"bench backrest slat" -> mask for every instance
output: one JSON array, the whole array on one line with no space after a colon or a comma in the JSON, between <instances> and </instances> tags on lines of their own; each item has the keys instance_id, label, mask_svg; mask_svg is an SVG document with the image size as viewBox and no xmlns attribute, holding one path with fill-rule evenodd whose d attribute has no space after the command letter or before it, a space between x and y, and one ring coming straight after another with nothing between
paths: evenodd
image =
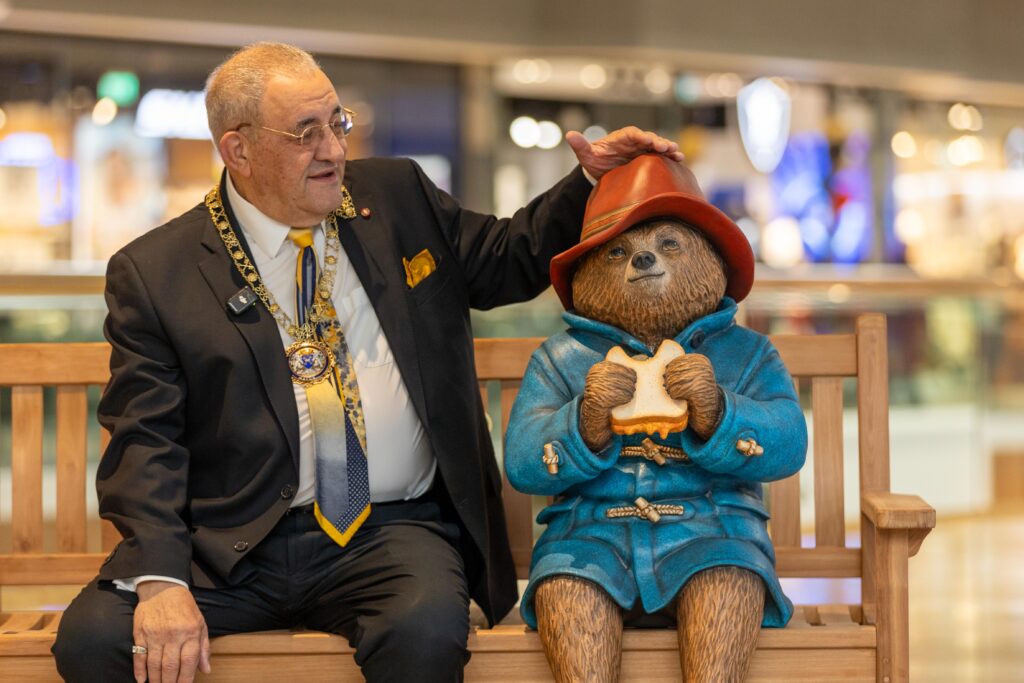
<instances>
[{"instance_id":1,"label":"bench backrest slat","mask_svg":"<svg viewBox=\"0 0 1024 683\"><path fill-rule=\"evenodd\" d=\"M58 551L80 553L86 551L87 537L86 496L86 479L88 424L89 424L87 387L83 385L57 386L57 431L56 440L57 462L57 500L61 502L56 508L57 542Z\"/></svg>"},{"instance_id":2,"label":"bench backrest slat","mask_svg":"<svg viewBox=\"0 0 1024 683\"><path fill-rule=\"evenodd\" d=\"M857 355L859 371L857 375L858 437L860 461L860 487L862 492L888 492L890 486L888 400L888 371L886 325L884 315L861 315L857 322Z\"/></svg>"},{"instance_id":3,"label":"bench backrest slat","mask_svg":"<svg viewBox=\"0 0 1024 683\"><path fill-rule=\"evenodd\" d=\"M863 315L857 319L857 356L858 368L857 391L860 492L886 492L890 490L888 401L888 366L887 327L884 315ZM876 620L875 551L873 525L861 523L862 572L861 595L865 619L872 624Z\"/></svg>"},{"instance_id":4,"label":"bench backrest slat","mask_svg":"<svg viewBox=\"0 0 1024 683\"><path fill-rule=\"evenodd\" d=\"M770 483L767 500L770 517L769 528L773 542L776 546L797 548L801 546L800 473L798 472L786 478Z\"/></svg>"},{"instance_id":5,"label":"bench backrest slat","mask_svg":"<svg viewBox=\"0 0 1024 683\"><path fill-rule=\"evenodd\" d=\"M43 550L42 470L43 458L43 388L39 386L14 386L12 390L11 410L12 440L12 510L11 514L12 548L14 553L37 553Z\"/></svg>"},{"instance_id":6,"label":"bench backrest slat","mask_svg":"<svg viewBox=\"0 0 1024 683\"><path fill-rule=\"evenodd\" d=\"M767 486L767 504L770 516L769 525L769 532L775 546L799 549L801 545L801 512L800 489L800 472L781 480L770 482ZM794 375L793 380L794 390L799 397L800 391L800 379ZM794 353L790 353L792 362L799 362Z\"/></svg>"},{"instance_id":7,"label":"bench backrest slat","mask_svg":"<svg viewBox=\"0 0 1024 683\"><path fill-rule=\"evenodd\" d=\"M816 546L845 547L844 477L843 472L843 392L842 379L837 377L814 377L812 381L813 445L814 469L814 501Z\"/></svg>"},{"instance_id":8,"label":"bench backrest slat","mask_svg":"<svg viewBox=\"0 0 1024 683\"><path fill-rule=\"evenodd\" d=\"M849 334L837 334L833 335L772 335L771 338L790 374L795 378L822 376L856 376L858 372L857 336Z\"/></svg>"},{"instance_id":9,"label":"bench backrest slat","mask_svg":"<svg viewBox=\"0 0 1024 683\"><path fill-rule=\"evenodd\" d=\"M841 578L860 577L862 568L860 548L821 547L817 548L804 548L781 546L776 545L776 568L779 576L801 578Z\"/></svg>"},{"instance_id":10,"label":"bench backrest slat","mask_svg":"<svg viewBox=\"0 0 1024 683\"><path fill-rule=\"evenodd\" d=\"M3 361L0 365L0 386L11 386L26 385L33 386L88 385L104 385L109 377L109 364L110 346L104 342L91 343L47 343L3 344Z\"/></svg>"}]
</instances>

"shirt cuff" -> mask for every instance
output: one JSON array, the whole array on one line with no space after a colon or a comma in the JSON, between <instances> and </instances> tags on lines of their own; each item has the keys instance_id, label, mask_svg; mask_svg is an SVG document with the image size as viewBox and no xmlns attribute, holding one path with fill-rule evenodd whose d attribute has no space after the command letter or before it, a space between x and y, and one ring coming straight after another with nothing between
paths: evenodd
<instances>
[{"instance_id":1,"label":"shirt cuff","mask_svg":"<svg viewBox=\"0 0 1024 683\"><path fill-rule=\"evenodd\" d=\"M142 575L140 576L113 580L113 584L119 589L131 592L136 592L138 584L148 581L163 581L173 583L188 589L188 584L181 580L170 577L155 575Z\"/></svg>"},{"instance_id":2,"label":"shirt cuff","mask_svg":"<svg viewBox=\"0 0 1024 683\"><path fill-rule=\"evenodd\" d=\"M597 179L594 178L585 168L581 166L582 173L592 186L597 184Z\"/></svg>"}]
</instances>

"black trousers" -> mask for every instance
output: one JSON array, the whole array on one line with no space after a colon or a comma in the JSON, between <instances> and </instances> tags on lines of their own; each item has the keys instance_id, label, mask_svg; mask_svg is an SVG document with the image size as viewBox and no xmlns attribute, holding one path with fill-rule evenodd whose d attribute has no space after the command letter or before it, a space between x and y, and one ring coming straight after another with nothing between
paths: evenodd
<instances>
[{"instance_id":1,"label":"black trousers","mask_svg":"<svg viewBox=\"0 0 1024 683\"><path fill-rule=\"evenodd\" d=\"M462 681L462 668L468 660L468 593L462 560L455 548L459 529L455 525L442 522L439 506L430 499L379 505L345 548L338 547L319 527L312 512L289 513L239 565L239 585L218 589L191 588L212 637L233 633L301 627L344 635L356 650L355 660L368 681ZM132 681L132 625L137 596L95 579L73 600L62 618L53 650L59 672L66 681ZM267 680L287 680L288 671L267 671ZM216 656L210 662L216 671Z\"/></svg>"}]
</instances>

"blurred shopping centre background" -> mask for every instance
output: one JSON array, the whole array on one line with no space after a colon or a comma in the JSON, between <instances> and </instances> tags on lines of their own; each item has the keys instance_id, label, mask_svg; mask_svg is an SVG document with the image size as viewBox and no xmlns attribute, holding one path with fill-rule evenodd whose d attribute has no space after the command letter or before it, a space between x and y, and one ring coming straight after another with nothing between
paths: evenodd
<instances>
[{"instance_id":1,"label":"blurred shopping centre background","mask_svg":"<svg viewBox=\"0 0 1024 683\"><path fill-rule=\"evenodd\" d=\"M696 2L519 0L512 3L398 0L373 3L304 2L142 3L125 0L0 0L0 342L100 340L103 315L102 278L106 259L124 243L196 204L222 168L206 128L201 92L206 74L234 48L257 39L290 41L313 51L357 118L348 156L399 155L415 157L435 181L473 209L506 215L567 173L574 161L561 136L573 128L592 138L623 125L638 125L678 140L710 199L739 223L758 255L758 280L742 311L748 325L766 332L848 331L860 311L882 311L889 316L894 490L918 493L938 509L942 521L1008 509L1024 498L1024 39L1024 5L1010 0L929 0L833 2L786 0ZM549 292L534 302L475 316L477 336L547 335L561 328L558 300ZM9 436L0 450L0 520L9 517ZM856 495L847 495L849 515L857 518ZM856 440L856 422L849 416L846 438ZM0 391L0 414L6 414L10 395Z\"/></svg>"},{"instance_id":2,"label":"blurred shopping centre background","mask_svg":"<svg viewBox=\"0 0 1024 683\"><path fill-rule=\"evenodd\" d=\"M745 310L748 324L768 332L847 329L858 311L879 309L890 315L895 487L920 492L942 512L980 511L1016 491L995 486L1024 454L1024 378L1024 74L1024 45L1012 28L1024 24L1024 8L1014 2L644 2L388 3L375 7L327 2L155 3L38 0L0 3L0 341L101 339L102 275L106 258L127 241L193 206L217 178L221 164L209 139L201 93L205 76L233 47L258 39L289 40L314 50L348 106L359 112L349 156L402 155L416 157L434 180L472 208L506 215L568 172L574 160L561 135L574 128L592 137L631 123L678 140L709 197L741 225L759 257L758 283ZM476 330L481 337L550 333L560 328L558 301L550 293L535 303L478 316ZM948 476L919 479L922 466Z\"/></svg>"}]
</instances>

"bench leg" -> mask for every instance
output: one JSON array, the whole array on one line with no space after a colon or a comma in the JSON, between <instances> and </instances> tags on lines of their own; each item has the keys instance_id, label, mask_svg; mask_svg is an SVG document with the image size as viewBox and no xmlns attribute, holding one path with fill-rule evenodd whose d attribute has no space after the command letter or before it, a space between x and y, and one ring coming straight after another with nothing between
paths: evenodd
<instances>
[{"instance_id":1,"label":"bench leg","mask_svg":"<svg viewBox=\"0 0 1024 683\"><path fill-rule=\"evenodd\" d=\"M907 529L888 529L875 531L874 558L874 585L877 608L877 680L881 683L906 683L909 679L909 608L908 575L909 541Z\"/></svg>"}]
</instances>

